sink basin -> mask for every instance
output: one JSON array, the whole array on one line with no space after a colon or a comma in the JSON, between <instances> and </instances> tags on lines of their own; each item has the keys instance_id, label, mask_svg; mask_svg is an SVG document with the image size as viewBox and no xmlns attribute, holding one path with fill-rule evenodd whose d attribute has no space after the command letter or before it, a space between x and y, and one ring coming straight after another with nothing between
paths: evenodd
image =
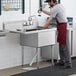
<instances>
[{"instance_id":1,"label":"sink basin","mask_svg":"<svg viewBox=\"0 0 76 76\"><path fill-rule=\"evenodd\" d=\"M55 28L53 27L49 27L46 29L40 26L36 26L38 27L27 29L25 30L26 32L39 30L45 30Z\"/></svg>"},{"instance_id":2,"label":"sink basin","mask_svg":"<svg viewBox=\"0 0 76 76\"><path fill-rule=\"evenodd\" d=\"M56 40L55 39L56 39L56 30L55 29L47 29L42 31L41 29L32 29L32 30L28 30L31 31L31 32L22 33L20 34L20 44L21 46L30 46L30 47L43 47L44 46L52 45L55 44ZM39 30L39 31L35 31L35 30ZM32 32L32 33L31 33Z\"/></svg>"},{"instance_id":3,"label":"sink basin","mask_svg":"<svg viewBox=\"0 0 76 76\"><path fill-rule=\"evenodd\" d=\"M40 29L27 29L26 32L31 31L42 30Z\"/></svg>"},{"instance_id":4,"label":"sink basin","mask_svg":"<svg viewBox=\"0 0 76 76\"><path fill-rule=\"evenodd\" d=\"M27 29L26 32L33 31L40 30L44 30L44 28L35 28L33 29Z\"/></svg>"},{"instance_id":5,"label":"sink basin","mask_svg":"<svg viewBox=\"0 0 76 76\"><path fill-rule=\"evenodd\" d=\"M35 31L38 30L43 30L45 28L41 27L37 26L38 27L31 27L33 26L29 27L31 26L27 26L23 29L23 32ZM22 29L16 29L16 31L20 31L18 32L22 31Z\"/></svg>"}]
</instances>

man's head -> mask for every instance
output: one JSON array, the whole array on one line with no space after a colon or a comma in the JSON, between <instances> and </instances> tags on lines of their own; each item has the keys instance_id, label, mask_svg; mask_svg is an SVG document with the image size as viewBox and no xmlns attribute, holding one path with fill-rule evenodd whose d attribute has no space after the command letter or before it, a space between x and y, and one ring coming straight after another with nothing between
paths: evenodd
<instances>
[{"instance_id":1,"label":"man's head","mask_svg":"<svg viewBox=\"0 0 76 76\"><path fill-rule=\"evenodd\" d=\"M56 3L57 5L57 0L48 0L44 1L47 2L52 8Z\"/></svg>"}]
</instances>

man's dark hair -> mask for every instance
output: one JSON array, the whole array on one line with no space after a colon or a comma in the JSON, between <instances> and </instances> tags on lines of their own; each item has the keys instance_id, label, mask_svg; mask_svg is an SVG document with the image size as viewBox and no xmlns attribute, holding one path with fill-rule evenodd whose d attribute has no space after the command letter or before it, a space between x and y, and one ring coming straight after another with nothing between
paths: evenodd
<instances>
[{"instance_id":1,"label":"man's dark hair","mask_svg":"<svg viewBox=\"0 0 76 76\"><path fill-rule=\"evenodd\" d=\"M58 1L56 0L47 0L44 2L49 2L53 1L55 3Z\"/></svg>"},{"instance_id":2,"label":"man's dark hair","mask_svg":"<svg viewBox=\"0 0 76 76\"><path fill-rule=\"evenodd\" d=\"M56 0L51 0L55 3L58 1Z\"/></svg>"}]
</instances>

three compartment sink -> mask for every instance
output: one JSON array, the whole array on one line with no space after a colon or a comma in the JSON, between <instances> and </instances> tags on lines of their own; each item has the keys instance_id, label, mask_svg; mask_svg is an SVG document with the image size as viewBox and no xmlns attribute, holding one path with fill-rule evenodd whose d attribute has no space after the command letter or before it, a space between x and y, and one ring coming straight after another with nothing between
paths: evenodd
<instances>
[{"instance_id":1,"label":"three compartment sink","mask_svg":"<svg viewBox=\"0 0 76 76\"><path fill-rule=\"evenodd\" d=\"M50 45L54 45L56 42L56 28L52 28L50 29L38 29L26 30L26 32L20 33L20 45L23 46L37 47L41 47Z\"/></svg>"}]
</instances>

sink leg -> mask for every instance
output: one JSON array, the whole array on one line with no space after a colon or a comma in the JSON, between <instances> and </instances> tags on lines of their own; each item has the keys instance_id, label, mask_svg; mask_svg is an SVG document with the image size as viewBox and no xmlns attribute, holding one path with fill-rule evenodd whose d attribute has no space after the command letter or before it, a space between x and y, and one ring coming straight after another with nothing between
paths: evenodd
<instances>
[{"instance_id":1,"label":"sink leg","mask_svg":"<svg viewBox=\"0 0 76 76\"><path fill-rule=\"evenodd\" d=\"M24 64L24 46L21 46L22 52L22 68Z\"/></svg>"},{"instance_id":2,"label":"sink leg","mask_svg":"<svg viewBox=\"0 0 76 76\"><path fill-rule=\"evenodd\" d=\"M39 48L36 48L37 55L36 58L37 65L37 69L39 69L39 57L38 59L39 55L38 52L39 54Z\"/></svg>"},{"instance_id":3,"label":"sink leg","mask_svg":"<svg viewBox=\"0 0 76 76\"><path fill-rule=\"evenodd\" d=\"M53 57L54 53L53 47L55 46L51 45L51 56L52 66L54 66L54 60L53 58L54 56Z\"/></svg>"}]
</instances>

